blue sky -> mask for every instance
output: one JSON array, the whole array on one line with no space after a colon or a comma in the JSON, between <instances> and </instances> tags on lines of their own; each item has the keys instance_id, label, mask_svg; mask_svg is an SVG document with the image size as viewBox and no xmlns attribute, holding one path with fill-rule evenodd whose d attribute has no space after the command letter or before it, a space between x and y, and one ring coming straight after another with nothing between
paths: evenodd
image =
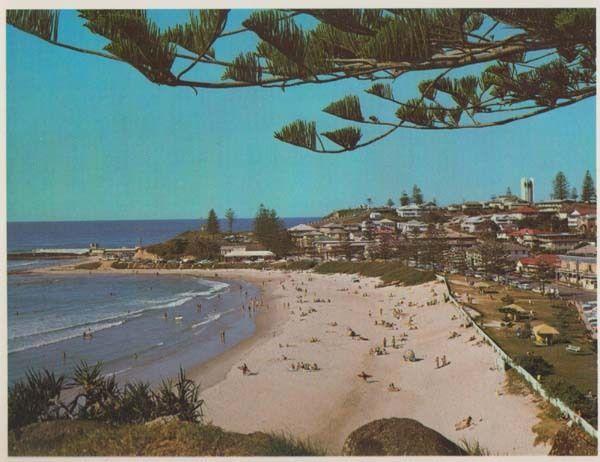
<instances>
[{"instance_id":1,"label":"blue sky","mask_svg":"<svg viewBox=\"0 0 600 462\"><path fill-rule=\"evenodd\" d=\"M368 196L380 204L418 183L428 200L434 197L442 204L490 197L504 192L509 185L516 193L522 175L536 178L536 199L548 198L553 176L561 169L579 191L585 170L595 171L595 98L514 124L478 130L431 131L404 130L366 148L342 155L318 155L274 140L273 132L294 119L317 120L319 131L348 125L320 111L329 103L349 93L363 95L364 109L393 117L394 107L362 93L370 84L350 81L329 85L302 86L285 90L257 89L200 91L197 97L190 89L163 87L152 84L130 66L64 50L9 27L7 31L7 209L9 221L60 220L198 218L213 207L221 217L229 206L241 217L252 217L261 201L283 216L316 216L335 209L363 203ZM103 41L81 27L73 12L62 12L60 40L100 48ZM216 49L218 56L228 57L251 43L247 37L237 36ZM394 87L398 95L410 95L423 73L400 78ZM156 17L162 26L185 16L185 12L162 13ZM238 11L231 15L238 24L246 13Z\"/></svg>"}]
</instances>

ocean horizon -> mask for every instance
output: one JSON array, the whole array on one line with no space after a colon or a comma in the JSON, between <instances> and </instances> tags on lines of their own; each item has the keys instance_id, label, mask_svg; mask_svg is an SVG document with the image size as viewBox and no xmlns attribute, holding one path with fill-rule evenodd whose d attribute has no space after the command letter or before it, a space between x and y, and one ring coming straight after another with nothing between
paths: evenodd
<instances>
[{"instance_id":1,"label":"ocean horizon","mask_svg":"<svg viewBox=\"0 0 600 462\"><path fill-rule=\"evenodd\" d=\"M10 253L49 249L79 250L88 248L93 241L103 247L129 247L139 245L143 246L162 242L186 231L197 229L204 223L206 219L159 219L155 220L92 220L70 221L7 221L7 251ZM233 222L233 232L251 231L254 218L235 218ZM284 223L287 228L303 223L317 220L321 217L282 217ZM228 229L227 219L219 219L220 229Z\"/></svg>"}]
</instances>

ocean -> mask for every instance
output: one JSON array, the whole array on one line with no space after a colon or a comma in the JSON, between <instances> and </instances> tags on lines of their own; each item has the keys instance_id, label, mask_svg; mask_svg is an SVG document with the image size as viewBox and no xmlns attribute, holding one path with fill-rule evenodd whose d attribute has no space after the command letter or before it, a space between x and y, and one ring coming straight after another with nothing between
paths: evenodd
<instances>
[{"instance_id":1,"label":"ocean","mask_svg":"<svg viewBox=\"0 0 600 462\"><path fill-rule=\"evenodd\" d=\"M100 247L132 247L138 245L147 245L161 242L173 237L182 232L199 228L205 220L180 219L182 220L145 220L99 221L27 222L8 222L7 230L8 252L11 253L50 249L80 250L89 248L90 243L98 243ZM252 229L253 219L245 218L236 218L233 222L233 232L248 231ZM292 217L283 219L285 226L289 227L319 219L315 217ZM228 230L227 220L220 219L220 226L221 230Z\"/></svg>"},{"instance_id":2,"label":"ocean","mask_svg":"<svg viewBox=\"0 0 600 462\"><path fill-rule=\"evenodd\" d=\"M27 273L28 269L53 265L66 260L30 259L8 261L8 376L10 384L24 377L28 370L46 368L55 372L69 374L81 360L91 364L102 361L105 374L115 374L119 381L144 380L155 383L178 372L179 367L188 368L212 358L251 335L255 329L252 314L246 309L251 299L260 296L257 288L242 281L208 280L188 275L122 274L53 274ZM140 238L144 244L159 242L198 225L194 220L160 221L134 221L47 223L8 223L8 251L13 252L40 249L85 249L91 241L107 247L134 246ZM236 230L249 229L251 220L236 220ZM285 219L288 226L313 220L309 218ZM226 344L221 343L220 334L223 329L226 333ZM92 338L83 338L83 332L92 332Z\"/></svg>"}]
</instances>

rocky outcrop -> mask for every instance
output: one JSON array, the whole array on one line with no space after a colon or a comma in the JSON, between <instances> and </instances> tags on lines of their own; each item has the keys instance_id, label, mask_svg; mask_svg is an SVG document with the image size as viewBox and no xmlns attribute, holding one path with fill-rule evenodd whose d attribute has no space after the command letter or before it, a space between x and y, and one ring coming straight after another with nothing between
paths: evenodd
<instances>
[{"instance_id":1,"label":"rocky outcrop","mask_svg":"<svg viewBox=\"0 0 600 462\"><path fill-rule=\"evenodd\" d=\"M352 432L347 438L342 449L342 455L349 456L401 456L405 455L416 456L424 456L447 455L451 456L466 455L462 449L439 433L423 425L416 420L405 418L389 418L376 420L360 427Z\"/></svg>"}]
</instances>

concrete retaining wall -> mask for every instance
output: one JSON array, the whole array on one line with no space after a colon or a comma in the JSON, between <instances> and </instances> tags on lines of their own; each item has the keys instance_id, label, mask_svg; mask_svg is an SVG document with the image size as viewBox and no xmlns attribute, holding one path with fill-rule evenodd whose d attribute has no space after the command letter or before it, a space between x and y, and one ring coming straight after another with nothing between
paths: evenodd
<instances>
[{"instance_id":1,"label":"concrete retaining wall","mask_svg":"<svg viewBox=\"0 0 600 462\"><path fill-rule=\"evenodd\" d=\"M503 351L489 335L478 325L473 320L469 315L460 302L455 299L453 295L450 287L445 277L437 275L436 278L445 283L449 298L464 319L470 322L479 335L488 343L503 363L508 365L520 374L540 396L567 415L573 421L579 425L590 435L597 439L598 438L597 431L591 424L579 416L575 412L559 399L549 396L540 382L536 379L528 372L513 361L507 353Z\"/></svg>"}]
</instances>

